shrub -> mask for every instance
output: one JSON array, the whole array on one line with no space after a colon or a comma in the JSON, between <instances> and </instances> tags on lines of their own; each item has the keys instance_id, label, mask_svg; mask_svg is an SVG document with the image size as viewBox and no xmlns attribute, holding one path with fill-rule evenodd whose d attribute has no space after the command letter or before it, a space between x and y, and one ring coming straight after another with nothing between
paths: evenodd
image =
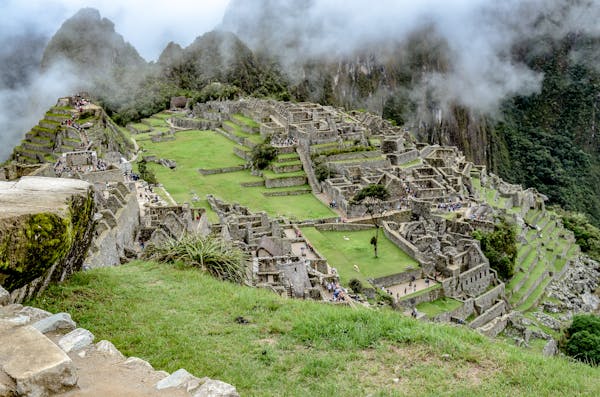
<instances>
[{"instance_id":1,"label":"shrub","mask_svg":"<svg viewBox=\"0 0 600 397\"><path fill-rule=\"evenodd\" d=\"M565 353L578 360L593 365L600 365L600 317L590 314L578 315L574 316L571 326L566 330L565 335L566 342L564 344L564 349Z\"/></svg>"},{"instance_id":2,"label":"shrub","mask_svg":"<svg viewBox=\"0 0 600 397\"><path fill-rule=\"evenodd\" d=\"M273 160L277 157L277 149L273 147L267 143L262 143L254 147L251 152L252 165L256 168L262 170L266 168L270 163Z\"/></svg>"},{"instance_id":3,"label":"shrub","mask_svg":"<svg viewBox=\"0 0 600 397\"><path fill-rule=\"evenodd\" d=\"M317 163L319 164L316 164L314 169L315 175L318 181L322 182L328 178L330 174L330 172L329 168L325 165L321 163Z\"/></svg>"},{"instance_id":4,"label":"shrub","mask_svg":"<svg viewBox=\"0 0 600 397\"><path fill-rule=\"evenodd\" d=\"M353 292L358 294L362 292L363 288L362 282L359 280L355 278L354 278L349 281L349 287L351 288Z\"/></svg>"},{"instance_id":5,"label":"shrub","mask_svg":"<svg viewBox=\"0 0 600 397\"><path fill-rule=\"evenodd\" d=\"M210 236L204 237L197 235L186 235L179 240L171 239L159 246L149 245L144 253L146 259L169 263L181 262L188 266L196 267L206 272L219 279L242 284L246 278L246 269L247 255L240 249L222 239Z\"/></svg>"}]
</instances>

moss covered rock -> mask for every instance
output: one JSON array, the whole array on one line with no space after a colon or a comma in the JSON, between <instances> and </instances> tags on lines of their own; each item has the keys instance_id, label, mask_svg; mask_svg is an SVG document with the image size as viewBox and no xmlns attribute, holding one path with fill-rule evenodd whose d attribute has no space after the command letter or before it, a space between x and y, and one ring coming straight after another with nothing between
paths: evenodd
<instances>
[{"instance_id":1,"label":"moss covered rock","mask_svg":"<svg viewBox=\"0 0 600 397\"><path fill-rule=\"evenodd\" d=\"M33 177L25 177L16 182L0 182L0 284L11 293L11 301L18 301L34 295L45 288L50 281L60 281L81 268L86 253L92 239L94 226L93 218L94 210L94 202L92 186L86 182L68 179Z\"/></svg>"}]
</instances>

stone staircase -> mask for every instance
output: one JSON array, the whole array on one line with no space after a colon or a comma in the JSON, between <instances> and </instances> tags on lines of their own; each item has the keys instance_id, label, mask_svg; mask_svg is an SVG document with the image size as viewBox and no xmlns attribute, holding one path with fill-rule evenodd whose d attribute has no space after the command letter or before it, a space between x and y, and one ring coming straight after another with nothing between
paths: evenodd
<instances>
[{"instance_id":1,"label":"stone staircase","mask_svg":"<svg viewBox=\"0 0 600 397\"><path fill-rule=\"evenodd\" d=\"M136 357L125 358L110 342L104 340L94 344L94 335L86 329L78 328L67 313L52 314L42 310L15 304L8 304L0 307L0 396L17 396L40 397L52 396L75 397L99 396L108 397L126 396L131 397L182 397L186 396L201 397L239 397L235 387L223 382L206 378L198 378L181 369L171 374L154 370L148 362ZM7 303L8 293L0 288L0 303Z\"/></svg>"}]
</instances>

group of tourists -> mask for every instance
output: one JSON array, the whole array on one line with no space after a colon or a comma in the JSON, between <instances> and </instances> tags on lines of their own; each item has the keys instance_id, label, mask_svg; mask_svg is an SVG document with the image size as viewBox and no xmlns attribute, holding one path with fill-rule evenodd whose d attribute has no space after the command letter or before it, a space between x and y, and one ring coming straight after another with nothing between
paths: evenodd
<instances>
[{"instance_id":1,"label":"group of tourists","mask_svg":"<svg viewBox=\"0 0 600 397\"><path fill-rule=\"evenodd\" d=\"M294 146L298 144L298 139L296 138L284 137L286 138L280 137L273 137L271 141L271 145L275 147L287 147Z\"/></svg>"}]
</instances>

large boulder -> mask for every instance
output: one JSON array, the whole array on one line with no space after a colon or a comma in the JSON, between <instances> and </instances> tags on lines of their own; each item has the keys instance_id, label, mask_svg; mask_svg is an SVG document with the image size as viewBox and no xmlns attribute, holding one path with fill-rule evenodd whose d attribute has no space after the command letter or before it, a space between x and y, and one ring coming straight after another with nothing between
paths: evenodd
<instances>
[{"instance_id":1,"label":"large boulder","mask_svg":"<svg viewBox=\"0 0 600 397\"><path fill-rule=\"evenodd\" d=\"M88 248L92 240L94 227L93 215L95 206L92 185L83 181L71 179L39 177L24 177L15 182L0 182L0 284L11 294L10 301L19 302L31 297L46 287L50 281L61 281L74 272L80 270Z\"/></svg>"}]
</instances>

